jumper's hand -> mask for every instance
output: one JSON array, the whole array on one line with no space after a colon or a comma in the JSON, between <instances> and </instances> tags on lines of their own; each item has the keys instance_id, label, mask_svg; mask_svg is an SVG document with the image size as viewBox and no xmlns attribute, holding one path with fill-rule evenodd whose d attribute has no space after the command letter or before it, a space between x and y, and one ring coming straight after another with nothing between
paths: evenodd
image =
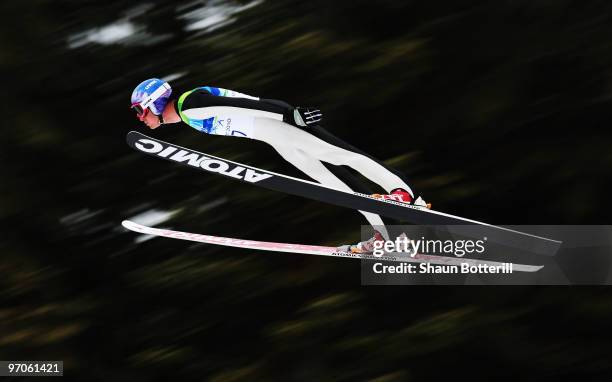
<instances>
[{"instance_id":1,"label":"jumper's hand","mask_svg":"<svg viewBox=\"0 0 612 382\"><path fill-rule=\"evenodd\" d=\"M322 119L322 112L316 108L310 107L296 107L294 110L294 120L298 126L306 126L318 124Z\"/></svg>"}]
</instances>

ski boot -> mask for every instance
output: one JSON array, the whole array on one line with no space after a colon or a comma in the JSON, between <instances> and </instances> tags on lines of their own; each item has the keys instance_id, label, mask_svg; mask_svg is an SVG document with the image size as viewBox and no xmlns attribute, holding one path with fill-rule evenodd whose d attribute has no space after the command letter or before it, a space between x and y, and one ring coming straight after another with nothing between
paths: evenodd
<instances>
[{"instance_id":1,"label":"ski boot","mask_svg":"<svg viewBox=\"0 0 612 382\"><path fill-rule=\"evenodd\" d=\"M379 231L375 231L373 237L368 240L360 242L354 245L349 246L349 252L357 254L369 254L373 253L374 249L374 243L382 241L383 243L385 239Z\"/></svg>"},{"instance_id":2,"label":"ski boot","mask_svg":"<svg viewBox=\"0 0 612 382\"><path fill-rule=\"evenodd\" d=\"M399 202L411 204L418 207L423 207L431 210L431 203L426 203L420 195L415 201L413 198L405 189L397 188L392 190L390 194L373 194L372 197L384 200L393 200Z\"/></svg>"}]
</instances>

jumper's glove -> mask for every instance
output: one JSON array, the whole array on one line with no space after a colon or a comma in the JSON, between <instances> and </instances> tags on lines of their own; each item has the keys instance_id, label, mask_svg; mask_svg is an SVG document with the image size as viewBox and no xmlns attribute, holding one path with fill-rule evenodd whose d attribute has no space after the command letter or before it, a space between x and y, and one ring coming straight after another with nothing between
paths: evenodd
<instances>
[{"instance_id":1,"label":"jumper's glove","mask_svg":"<svg viewBox=\"0 0 612 382\"><path fill-rule=\"evenodd\" d=\"M319 123L322 119L322 115L321 111L315 108L311 107L296 107L294 110L294 117L295 123L299 126L305 127L311 125L315 125Z\"/></svg>"}]
</instances>

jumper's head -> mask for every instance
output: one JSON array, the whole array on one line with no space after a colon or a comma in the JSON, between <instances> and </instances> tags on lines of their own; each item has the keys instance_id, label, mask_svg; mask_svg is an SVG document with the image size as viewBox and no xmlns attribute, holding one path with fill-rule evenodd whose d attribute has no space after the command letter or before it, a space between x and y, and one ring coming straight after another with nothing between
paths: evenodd
<instances>
[{"instance_id":1,"label":"jumper's head","mask_svg":"<svg viewBox=\"0 0 612 382\"><path fill-rule=\"evenodd\" d=\"M137 118L151 128L157 128L161 123L161 116L170 98L172 91L171 86L166 82L160 79L155 78L151 78L140 83L134 90L131 96L131 108L136 112Z\"/></svg>"}]
</instances>

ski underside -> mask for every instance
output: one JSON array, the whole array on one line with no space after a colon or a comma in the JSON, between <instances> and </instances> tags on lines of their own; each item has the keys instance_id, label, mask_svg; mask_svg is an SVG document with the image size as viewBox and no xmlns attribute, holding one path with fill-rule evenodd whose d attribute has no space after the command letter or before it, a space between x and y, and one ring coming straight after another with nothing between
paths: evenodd
<instances>
[{"instance_id":1,"label":"ski underside","mask_svg":"<svg viewBox=\"0 0 612 382\"><path fill-rule=\"evenodd\" d=\"M346 192L314 182L268 171L199 152L150 137L135 131L130 131L126 138L128 145L135 150L188 167L277 191L295 195L357 210L369 212L419 225L445 225L449 233L473 237L487 237L489 241L536 254L551 256L557 252L562 242L557 240L465 218L391 200L381 200L368 195L355 192Z\"/></svg>"},{"instance_id":2,"label":"ski underside","mask_svg":"<svg viewBox=\"0 0 612 382\"><path fill-rule=\"evenodd\" d=\"M499 266L504 264L500 262L444 256L417 254L413 256L406 254L386 254L380 257L369 254L356 254L341 250L336 247L257 241L207 235L164 229L155 228L139 224L125 219L122 224L125 228L138 233L202 243L255 250L324 256L395 262L429 263L437 265L460 265L464 263L471 265L480 265ZM512 264L512 270L520 272L536 272L543 267L538 265Z\"/></svg>"}]
</instances>

